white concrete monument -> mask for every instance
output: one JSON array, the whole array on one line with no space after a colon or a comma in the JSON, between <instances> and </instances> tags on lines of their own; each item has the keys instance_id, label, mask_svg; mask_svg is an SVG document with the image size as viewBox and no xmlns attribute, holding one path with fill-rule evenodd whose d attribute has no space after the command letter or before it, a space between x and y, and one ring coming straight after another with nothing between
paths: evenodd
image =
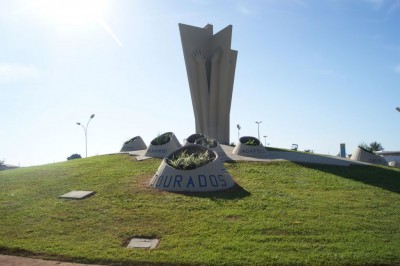
<instances>
[{"instance_id":1,"label":"white concrete monument","mask_svg":"<svg viewBox=\"0 0 400 266\"><path fill-rule=\"evenodd\" d=\"M179 24L182 46L188 78L195 120L196 133L206 135L217 140L222 144L229 144L229 128L231 103L235 71L237 57L238 51L231 50L232 26L230 25L214 35L213 34L213 26L209 24L202 28L192 26L183 24Z\"/></svg>"},{"instance_id":2,"label":"white concrete monument","mask_svg":"<svg viewBox=\"0 0 400 266\"><path fill-rule=\"evenodd\" d=\"M352 160L369 163L374 164L378 164L387 166L389 164L388 163L384 158L369 151L359 146L358 146L350 158L350 160Z\"/></svg>"},{"instance_id":3,"label":"white concrete monument","mask_svg":"<svg viewBox=\"0 0 400 266\"><path fill-rule=\"evenodd\" d=\"M267 155L267 151L260 141L257 138L249 136L245 136L240 138L238 143L236 145L232 153L235 154L248 157L264 157Z\"/></svg>"},{"instance_id":4,"label":"white concrete monument","mask_svg":"<svg viewBox=\"0 0 400 266\"><path fill-rule=\"evenodd\" d=\"M156 173L150 182L150 186L154 188L166 191L183 192L205 192L225 190L233 187L235 183L225 167L217 152L206 147L196 144L190 144L175 151L164 158Z\"/></svg>"},{"instance_id":5,"label":"white concrete monument","mask_svg":"<svg viewBox=\"0 0 400 266\"><path fill-rule=\"evenodd\" d=\"M173 132L167 132L165 133L160 135L152 140L144 155L147 157L160 158L164 158L164 157L177 149L181 147L181 145Z\"/></svg>"},{"instance_id":6,"label":"white concrete monument","mask_svg":"<svg viewBox=\"0 0 400 266\"><path fill-rule=\"evenodd\" d=\"M147 148L147 147L143 140L140 136L135 136L137 137L132 138L124 143L120 151L121 152L127 152L139 150L146 150Z\"/></svg>"}]
</instances>

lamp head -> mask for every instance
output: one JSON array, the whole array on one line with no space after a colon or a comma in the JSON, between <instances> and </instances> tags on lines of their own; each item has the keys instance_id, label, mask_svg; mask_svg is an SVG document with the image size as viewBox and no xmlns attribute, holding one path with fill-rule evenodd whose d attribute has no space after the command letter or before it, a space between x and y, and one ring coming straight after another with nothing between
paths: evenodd
<instances>
[{"instance_id":1,"label":"lamp head","mask_svg":"<svg viewBox=\"0 0 400 266\"><path fill-rule=\"evenodd\" d=\"M78 125L81 125L81 123L79 122L75 123Z\"/></svg>"},{"instance_id":2,"label":"lamp head","mask_svg":"<svg viewBox=\"0 0 400 266\"><path fill-rule=\"evenodd\" d=\"M90 117L90 119L94 118L95 114L92 114Z\"/></svg>"},{"instance_id":3,"label":"lamp head","mask_svg":"<svg viewBox=\"0 0 400 266\"><path fill-rule=\"evenodd\" d=\"M400 107L396 107L396 110L400 112Z\"/></svg>"}]
</instances>

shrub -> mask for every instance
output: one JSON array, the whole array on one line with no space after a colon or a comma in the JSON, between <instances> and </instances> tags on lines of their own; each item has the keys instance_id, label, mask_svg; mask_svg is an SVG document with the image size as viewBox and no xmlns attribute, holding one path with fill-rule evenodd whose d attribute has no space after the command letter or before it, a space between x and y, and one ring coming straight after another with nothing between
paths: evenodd
<instances>
[{"instance_id":1,"label":"shrub","mask_svg":"<svg viewBox=\"0 0 400 266\"><path fill-rule=\"evenodd\" d=\"M159 146L157 145L162 145L168 143L171 139L172 133L170 132L168 132L158 136L151 141L151 144L154 145Z\"/></svg>"},{"instance_id":2,"label":"shrub","mask_svg":"<svg viewBox=\"0 0 400 266\"><path fill-rule=\"evenodd\" d=\"M193 134L189 136L186 140L188 142L193 144L199 139L205 138L206 137L205 135L196 133L197 134Z\"/></svg>"},{"instance_id":3,"label":"shrub","mask_svg":"<svg viewBox=\"0 0 400 266\"><path fill-rule=\"evenodd\" d=\"M67 157L67 160L70 160L82 158L80 154L72 154L71 156Z\"/></svg>"},{"instance_id":4,"label":"shrub","mask_svg":"<svg viewBox=\"0 0 400 266\"><path fill-rule=\"evenodd\" d=\"M133 142L139 138L137 137L135 137L129 140L124 143L126 145Z\"/></svg>"},{"instance_id":5,"label":"shrub","mask_svg":"<svg viewBox=\"0 0 400 266\"><path fill-rule=\"evenodd\" d=\"M242 137L241 139L240 137L240 142L246 145L252 146L256 146L260 145L260 141L256 138L252 137Z\"/></svg>"},{"instance_id":6,"label":"shrub","mask_svg":"<svg viewBox=\"0 0 400 266\"><path fill-rule=\"evenodd\" d=\"M214 147L218 146L218 142L214 139L211 139L204 137L199 139L198 138L195 142L195 144L196 144L209 148L216 148Z\"/></svg>"},{"instance_id":7,"label":"shrub","mask_svg":"<svg viewBox=\"0 0 400 266\"><path fill-rule=\"evenodd\" d=\"M216 157L214 153L204 147L197 148L189 147L184 147L175 152L169 156L167 160L167 164L176 169L181 170L192 170L198 168L207 164L213 161Z\"/></svg>"}]
</instances>

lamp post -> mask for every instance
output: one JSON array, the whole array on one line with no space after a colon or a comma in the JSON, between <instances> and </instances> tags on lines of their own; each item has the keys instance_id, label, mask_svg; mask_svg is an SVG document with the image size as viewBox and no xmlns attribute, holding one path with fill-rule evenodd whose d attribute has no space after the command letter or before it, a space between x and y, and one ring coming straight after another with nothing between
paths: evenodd
<instances>
[{"instance_id":1,"label":"lamp post","mask_svg":"<svg viewBox=\"0 0 400 266\"><path fill-rule=\"evenodd\" d=\"M91 120L92 119L94 118L95 114L92 114L89 119L86 125L86 127L79 122L75 123L78 125L82 126L84 130L85 135L85 139L86 155L86 159L87 157L87 130L89 123Z\"/></svg>"},{"instance_id":2,"label":"lamp post","mask_svg":"<svg viewBox=\"0 0 400 266\"><path fill-rule=\"evenodd\" d=\"M267 146L266 143L267 136L265 136L267 135L263 136L265 140L265 148Z\"/></svg>"},{"instance_id":3,"label":"lamp post","mask_svg":"<svg viewBox=\"0 0 400 266\"><path fill-rule=\"evenodd\" d=\"M238 140L240 137L240 131L241 127L238 123L237 125L238 133Z\"/></svg>"},{"instance_id":4,"label":"lamp post","mask_svg":"<svg viewBox=\"0 0 400 266\"><path fill-rule=\"evenodd\" d=\"M260 136L259 127L260 123L262 123L262 121L256 121L255 123L259 124L258 125L258 140L260 140Z\"/></svg>"}]
</instances>

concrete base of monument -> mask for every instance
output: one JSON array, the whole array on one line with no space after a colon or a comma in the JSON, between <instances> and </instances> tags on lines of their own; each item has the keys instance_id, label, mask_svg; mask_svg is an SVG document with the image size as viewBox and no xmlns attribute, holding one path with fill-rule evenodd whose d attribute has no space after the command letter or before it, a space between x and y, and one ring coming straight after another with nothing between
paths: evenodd
<instances>
[{"instance_id":1,"label":"concrete base of monument","mask_svg":"<svg viewBox=\"0 0 400 266\"><path fill-rule=\"evenodd\" d=\"M387 166L388 166L388 162L382 157L363 148L359 146L358 146L350 158L350 160L355 161L367 163L376 164Z\"/></svg>"},{"instance_id":2,"label":"concrete base of monument","mask_svg":"<svg viewBox=\"0 0 400 266\"><path fill-rule=\"evenodd\" d=\"M232 152L234 154L243 156L247 157L266 158L267 158L267 151L257 138L246 136L245 137L241 137Z\"/></svg>"},{"instance_id":3,"label":"concrete base of monument","mask_svg":"<svg viewBox=\"0 0 400 266\"><path fill-rule=\"evenodd\" d=\"M153 177L149 185L154 188L166 191L183 192L207 192L224 190L233 187L235 184L232 178L223 165L223 163L216 152L199 145L189 145L178 150L163 160L156 173ZM188 150L186 152L190 155L195 152L203 153L207 151L215 157L212 161L204 165L194 169L186 170L177 169L169 165L167 161L174 157L176 153L181 152L181 150Z\"/></svg>"},{"instance_id":4,"label":"concrete base of monument","mask_svg":"<svg viewBox=\"0 0 400 266\"><path fill-rule=\"evenodd\" d=\"M261 144L255 146L251 145L247 145L239 142L235 147L232 152L234 154L243 156L248 157L267 158L267 155L268 157L267 151L263 145Z\"/></svg>"},{"instance_id":5,"label":"concrete base of monument","mask_svg":"<svg viewBox=\"0 0 400 266\"><path fill-rule=\"evenodd\" d=\"M267 151L267 155L262 157L253 157L238 155L233 153L234 147L227 145L221 145L222 151L223 149L225 155L219 156L219 159L224 162L227 161L244 161L265 162L286 161L290 161L298 163L325 164L329 165L348 166L356 164L361 164L368 165L368 163L364 163L336 156L323 155L317 154L297 152L287 151ZM150 157L143 156L146 150L136 151L128 153L133 156L137 156L137 160L149 159Z\"/></svg>"},{"instance_id":6,"label":"concrete base of monument","mask_svg":"<svg viewBox=\"0 0 400 266\"><path fill-rule=\"evenodd\" d=\"M175 142L171 141L170 142L160 145L154 145L150 144L144 155L145 157L152 158L163 158L167 155L179 148L179 146L177 146Z\"/></svg>"},{"instance_id":7,"label":"concrete base of monument","mask_svg":"<svg viewBox=\"0 0 400 266\"><path fill-rule=\"evenodd\" d=\"M249 157L238 155L233 153L234 147L225 145L221 145L230 160L237 161L259 161L264 162L285 161L289 161L298 163L317 164L321 164L343 166L348 166L356 164L367 164L336 156L323 155L319 154L309 153L290 151L267 151L267 155L261 158L259 157Z\"/></svg>"},{"instance_id":8,"label":"concrete base of monument","mask_svg":"<svg viewBox=\"0 0 400 266\"><path fill-rule=\"evenodd\" d=\"M171 132L167 132L153 139L150 144L143 156L139 156L138 160L141 160L149 158L163 158L174 151L181 147L181 145L174 134Z\"/></svg>"},{"instance_id":9,"label":"concrete base of monument","mask_svg":"<svg viewBox=\"0 0 400 266\"><path fill-rule=\"evenodd\" d=\"M215 145L211 145L211 146L206 145L206 147L207 147L218 154L218 156L221 161L225 161L229 160L229 159L225 153L225 152L221 146L216 140L211 140L213 141ZM188 138L184 144L184 146L195 145L199 145L204 146L204 142L201 142L202 139L207 140L204 136L204 135L197 134L193 134ZM189 138L193 138L198 136L201 136L196 139L192 140ZM199 140L201 141L196 141Z\"/></svg>"},{"instance_id":10,"label":"concrete base of monument","mask_svg":"<svg viewBox=\"0 0 400 266\"><path fill-rule=\"evenodd\" d=\"M122 147L120 152L128 152L132 151L141 150L147 149L147 145L145 144L143 140L140 136L137 136L125 142Z\"/></svg>"}]
</instances>

